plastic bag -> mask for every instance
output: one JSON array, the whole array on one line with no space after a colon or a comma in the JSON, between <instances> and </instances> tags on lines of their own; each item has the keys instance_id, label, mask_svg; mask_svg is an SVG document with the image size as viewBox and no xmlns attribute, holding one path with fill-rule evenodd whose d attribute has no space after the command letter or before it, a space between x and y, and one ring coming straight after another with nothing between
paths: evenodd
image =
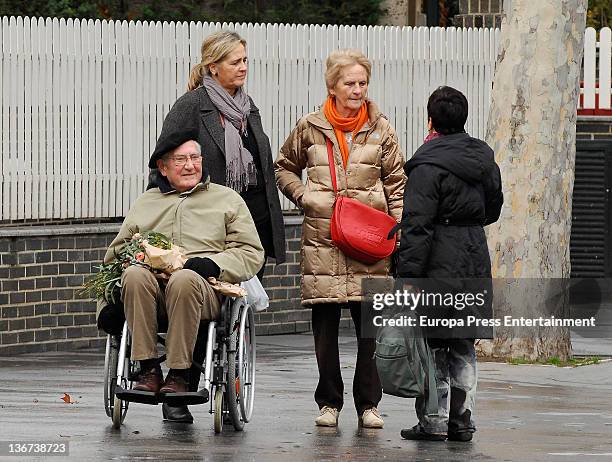
<instances>
[{"instance_id":1,"label":"plastic bag","mask_svg":"<svg viewBox=\"0 0 612 462\"><path fill-rule=\"evenodd\" d=\"M263 311L269 307L269 298L266 292L258 278L255 276L247 281L241 283L242 287L247 290L247 303L253 307L256 312Z\"/></svg>"}]
</instances>

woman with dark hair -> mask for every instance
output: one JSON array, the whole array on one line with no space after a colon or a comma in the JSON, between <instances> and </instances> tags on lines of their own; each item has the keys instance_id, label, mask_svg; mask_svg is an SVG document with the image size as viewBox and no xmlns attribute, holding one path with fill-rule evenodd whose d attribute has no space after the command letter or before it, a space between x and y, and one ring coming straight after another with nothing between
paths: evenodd
<instances>
[{"instance_id":1,"label":"woman with dark hair","mask_svg":"<svg viewBox=\"0 0 612 462\"><path fill-rule=\"evenodd\" d=\"M245 201L254 221L266 257L274 257L276 265L285 262L285 237L283 216L276 187L270 143L263 129L259 110L243 88L248 72L246 41L235 32L218 31L205 38L201 47L201 62L194 66L190 75L187 92L177 100L166 117L156 147L156 152L163 143L175 133L197 121L198 133L197 140L201 146L205 172L209 174L211 182L227 186L238 192ZM193 419L186 406L171 408L164 404L163 411L165 419L172 421L192 422ZM204 355L205 335L199 336L194 353L194 360L200 363ZM199 381L200 371L192 367L190 389L195 392ZM157 186L158 173L154 169L150 177L150 187ZM257 275L262 280L265 264ZM149 164L150 168L155 169L155 164Z\"/></svg>"},{"instance_id":2,"label":"woman with dark hair","mask_svg":"<svg viewBox=\"0 0 612 462\"><path fill-rule=\"evenodd\" d=\"M401 240L398 256L397 275L404 278L418 278L491 280L491 265L485 233L483 227L496 221L499 217L503 200L500 171L494 159L494 153L485 142L468 135L464 129L468 114L468 103L466 97L456 89L444 86L434 91L427 104L429 136L403 168L408 178L404 194ZM472 419L477 381L476 357L473 339L430 339L429 343L435 359L439 412L437 416L426 415L427 397L416 398L415 406L419 423L412 428L402 430L401 434L404 439L470 441L476 429Z\"/></svg>"}]
</instances>

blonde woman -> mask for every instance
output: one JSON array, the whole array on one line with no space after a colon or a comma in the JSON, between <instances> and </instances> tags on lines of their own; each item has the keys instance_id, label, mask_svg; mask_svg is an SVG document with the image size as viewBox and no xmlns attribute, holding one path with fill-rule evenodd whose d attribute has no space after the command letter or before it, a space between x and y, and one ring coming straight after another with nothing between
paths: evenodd
<instances>
[{"instance_id":1,"label":"blonde woman","mask_svg":"<svg viewBox=\"0 0 612 462\"><path fill-rule=\"evenodd\" d=\"M201 146L203 159L203 177L209 176L211 182L227 186L238 192L245 201L253 218L266 257L274 257L277 265L285 261L285 242L284 223L278 195L275 185L272 154L268 138L264 133L258 108L243 88L248 72L247 45L245 40L234 31L218 31L205 38L201 47L201 60L191 71L188 86L189 91L177 100L166 117L157 143L156 152L163 144L186 126L190 126L196 121L198 132L197 140ZM192 422L193 419L186 406L179 408L169 408L165 406L163 411L165 419L173 421ZM194 354L195 360L201 362L205 340L199 337ZM192 368L190 389L197 389L200 372ZM156 187L163 178L153 170L149 187ZM264 271L263 267L257 276L261 279ZM155 169L155 165L150 163L149 168Z\"/></svg>"},{"instance_id":2,"label":"blonde woman","mask_svg":"<svg viewBox=\"0 0 612 462\"><path fill-rule=\"evenodd\" d=\"M375 345L374 339L362 338L360 303L362 298L361 281L364 277L389 275L390 257L369 265L347 257L331 242L330 221L333 212L334 196L327 150L327 140L331 140L338 187L346 190L348 196L389 214L399 222L402 212L402 198L405 179L402 169L404 161L394 129L375 104L366 97L371 74L371 63L359 50L338 50L327 57L325 78L328 96L321 109L301 118L283 146L275 164L277 184L281 192L304 211L302 242L302 305L312 308L312 326L320 380L314 395L321 414L314 420L317 426L336 426L343 403L343 384L339 364L338 331L342 309L349 309L354 322L358 341L358 350L353 386L353 395L360 426L382 429L384 423L377 408L382 392L373 356ZM307 169L306 185L300 180L303 169Z\"/></svg>"}]
</instances>

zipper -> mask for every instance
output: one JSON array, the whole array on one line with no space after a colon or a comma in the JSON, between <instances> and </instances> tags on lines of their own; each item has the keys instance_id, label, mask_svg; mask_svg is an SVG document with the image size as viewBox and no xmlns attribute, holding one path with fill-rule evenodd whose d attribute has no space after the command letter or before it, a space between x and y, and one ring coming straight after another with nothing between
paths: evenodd
<instances>
[{"instance_id":1,"label":"zipper","mask_svg":"<svg viewBox=\"0 0 612 462\"><path fill-rule=\"evenodd\" d=\"M347 139L347 143L349 150L347 161L347 168L350 162L350 157L353 151L353 147L355 144L355 138L361 133L365 133L365 140L364 147L367 143L367 140L376 125L377 118L371 126L366 124L370 124L369 119L366 123L358 132L354 134L350 131L350 143ZM348 179L346 178L347 190L348 188ZM345 177L346 175L346 167L345 169Z\"/></svg>"},{"instance_id":2,"label":"zipper","mask_svg":"<svg viewBox=\"0 0 612 462\"><path fill-rule=\"evenodd\" d=\"M184 201L188 196L181 197L179 194L179 201L175 209L174 216L173 225L172 229L173 229L171 240L176 245L182 246L182 220L178 219L179 215L178 214L179 210L182 206ZM175 236L175 225L179 228L177 233L179 238L177 242Z\"/></svg>"}]
</instances>

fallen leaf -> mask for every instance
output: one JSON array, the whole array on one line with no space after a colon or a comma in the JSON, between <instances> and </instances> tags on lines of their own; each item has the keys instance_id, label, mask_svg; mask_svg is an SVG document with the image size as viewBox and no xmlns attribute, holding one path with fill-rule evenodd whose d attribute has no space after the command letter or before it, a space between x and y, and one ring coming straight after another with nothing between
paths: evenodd
<instances>
[{"instance_id":1,"label":"fallen leaf","mask_svg":"<svg viewBox=\"0 0 612 462\"><path fill-rule=\"evenodd\" d=\"M67 404L76 404L77 402L78 401L73 401L71 397L68 393L64 393L64 395L61 399Z\"/></svg>"}]
</instances>

